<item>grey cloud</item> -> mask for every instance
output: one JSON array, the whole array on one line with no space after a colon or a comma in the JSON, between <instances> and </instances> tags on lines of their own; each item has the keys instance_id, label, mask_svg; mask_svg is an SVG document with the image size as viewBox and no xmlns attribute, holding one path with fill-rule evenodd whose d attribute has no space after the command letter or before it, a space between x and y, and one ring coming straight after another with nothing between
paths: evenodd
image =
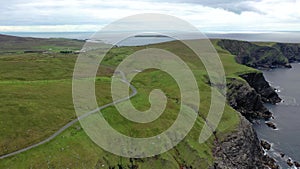
<instances>
[{"instance_id":1,"label":"grey cloud","mask_svg":"<svg viewBox=\"0 0 300 169\"><path fill-rule=\"evenodd\" d=\"M46 5L45 6L41 5L37 7L29 4L39 2L36 0L29 0L25 1L21 0L9 0L1 3L0 10L0 15L5 17L0 17L0 25L4 26L7 25L50 25L57 24L55 25L72 24L97 24L106 22L102 20L92 19L87 13L83 13L79 10L72 10L68 11L70 7L66 6L55 5L55 3L50 7ZM255 11L255 9L246 2L255 2L259 0L194 0L143 0L150 2L157 2L182 3L187 3L198 4L215 8L220 8L231 11L236 13L240 13L244 11ZM97 8L96 6L90 6L89 4L85 4L84 8L88 9L91 8ZM98 8L104 8L107 7L102 5ZM56 2L54 1L45 1L48 2ZM107 8L111 8L108 5ZM72 5L69 6L72 7Z\"/></svg>"},{"instance_id":2,"label":"grey cloud","mask_svg":"<svg viewBox=\"0 0 300 169\"><path fill-rule=\"evenodd\" d=\"M42 6L42 5L37 7L33 5L26 5L32 2L38 2L35 0L29 0L25 2L21 0L11 0L2 3L0 7L0 16L5 16L0 18L0 26L15 26L38 25L73 25L96 24L101 24L104 20L96 20L90 17L88 13L84 13L83 11L73 10L68 7L53 4L50 8L48 5Z\"/></svg>"},{"instance_id":3,"label":"grey cloud","mask_svg":"<svg viewBox=\"0 0 300 169\"><path fill-rule=\"evenodd\" d=\"M192 3L210 7L217 8L221 8L239 14L244 11L254 11L258 12L260 11L256 11L256 9L248 4L248 2L258 2L262 0L165 0L162 2L177 3Z\"/></svg>"}]
</instances>

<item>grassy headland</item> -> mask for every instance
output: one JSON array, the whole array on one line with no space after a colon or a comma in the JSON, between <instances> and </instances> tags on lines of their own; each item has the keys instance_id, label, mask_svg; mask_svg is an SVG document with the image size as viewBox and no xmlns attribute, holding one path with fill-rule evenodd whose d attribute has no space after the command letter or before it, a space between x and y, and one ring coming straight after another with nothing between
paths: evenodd
<instances>
[{"instance_id":1,"label":"grassy headland","mask_svg":"<svg viewBox=\"0 0 300 169\"><path fill-rule=\"evenodd\" d=\"M72 119L76 118L72 102L72 74L77 55L73 54L61 54L59 50L80 50L81 41L61 39L42 40L27 38L15 38L0 50L9 52L3 52L0 56L0 126L1 130L0 143L0 154L6 154L40 141L46 138ZM181 57L191 68L196 78L199 87L201 100L199 114L194 127L185 139L173 149L163 154L151 158L135 159L122 158L105 151L93 143L77 123L50 142L28 151L6 159L0 160L0 168L114 168L136 168L179 168L183 166L191 166L195 168L206 168L213 164L212 150L214 146L214 135L204 144L198 144L198 138L210 105L211 88L207 82L207 73L201 61L188 49L177 41L146 46L168 50ZM177 85L169 75L157 70L150 70L139 74L132 83L138 90L138 94L130 100L138 110L146 110L150 106L148 100L149 92L153 89L158 88L164 91L168 97L167 109L159 119L147 124L139 124L130 122L120 115L114 107L110 107L102 111L103 115L112 126L120 132L133 137L148 137L160 133L170 126L176 118L179 108L180 93ZM126 56L147 47L123 47L113 48L104 59L102 68L98 73L98 79L96 83L96 92L99 106L111 102L110 91L110 76L115 68ZM233 55L218 46L219 40L211 40L221 58L227 77L239 79L239 74L256 70L236 63ZM220 140L224 136L234 131L239 123L239 114L228 105L226 105L224 114L216 132ZM43 50L56 49L49 53L23 53L27 50ZM13 43L22 41L17 47Z\"/></svg>"}]
</instances>

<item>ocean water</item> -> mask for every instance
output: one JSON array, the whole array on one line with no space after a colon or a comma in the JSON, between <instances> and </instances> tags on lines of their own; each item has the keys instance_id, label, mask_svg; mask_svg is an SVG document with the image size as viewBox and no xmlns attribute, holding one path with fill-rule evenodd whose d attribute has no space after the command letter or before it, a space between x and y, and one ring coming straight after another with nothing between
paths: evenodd
<instances>
[{"instance_id":1,"label":"ocean water","mask_svg":"<svg viewBox=\"0 0 300 169\"><path fill-rule=\"evenodd\" d=\"M0 31L0 34L10 35L14 36L25 37L46 38L63 38L72 39L87 40L92 38L95 33L96 32L11 32L1 33ZM165 37L130 37L121 41L116 45L121 46L137 46L151 44L166 42L174 40L173 38ZM105 37L105 39L100 39L107 43L110 43L119 37L113 36L110 38Z\"/></svg>"},{"instance_id":2,"label":"ocean water","mask_svg":"<svg viewBox=\"0 0 300 169\"><path fill-rule=\"evenodd\" d=\"M273 144L273 149L270 154L272 156L278 160L281 164L283 168L289 168L282 160L279 153L285 153L289 157L299 162L300 160L300 63L292 63L293 69L276 69L269 71L264 71L265 78L271 83L271 85L277 89L279 95L283 100L282 102L276 105L267 105L268 108L273 112L274 116L273 122L278 126L278 130L274 130L266 126L262 121L260 125L254 125L259 137L268 141Z\"/></svg>"},{"instance_id":3,"label":"ocean water","mask_svg":"<svg viewBox=\"0 0 300 169\"><path fill-rule=\"evenodd\" d=\"M122 41L121 41L116 45L121 46L138 46L150 44L154 44L159 43L171 41L175 40L175 39L167 37L130 37L126 39ZM106 40L107 43L111 42L108 40Z\"/></svg>"},{"instance_id":4,"label":"ocean water","mask_svg":"<svg viewBox=\"0 0 300 169\"><path fill-rule=\"evenodd\" d=\"M260 33L211 33L205 34L210 38L230 39L249 41L260 42L274 42L293 43L300 43L300 32L262 32Z\"/></svg>"},{"instance_id":5,"label":"ocean water","mask_svg":"<svg viewBox=\"0 0 300 169\"><path fill-rule=\"evenodd\" d=\"M268 41L275 42L296 43L300 43L300 32L267 32L257 33L253 32L255 33L205 33L205 34L208 38L225 39L230 39L250 41L262 41L266 42ZM85 40L85 39L89 39L97 32L0 32L0 34L12 35L16 36L27 37L50 38L65 38ZM137 38L132 38L125 44L124 45L132 46L139 45L143 45L151 43L156 43L169 41L174 39L169 38L169 39L164 38L166 37L139 37ZM192 34L188 37L193 40L193 35Z\"/></svg>"}]
</instances>

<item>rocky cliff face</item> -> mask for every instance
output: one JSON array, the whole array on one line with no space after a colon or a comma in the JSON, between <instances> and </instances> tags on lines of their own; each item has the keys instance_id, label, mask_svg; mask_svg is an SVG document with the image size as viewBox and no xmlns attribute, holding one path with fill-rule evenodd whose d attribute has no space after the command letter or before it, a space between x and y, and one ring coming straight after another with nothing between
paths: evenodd
<instances>
[{"instance_id":1,"label":"rocky cliff face","mask_svg":"<svg viewBox=\"0 0 300 169\"><path fill-rule=\"evenodd\" d=\"M252 67L257 68L272 68L285 67L289 68L292 66L288 63L295 62L300 62L300 44L286 43L276 43L270 46L262 46L249 42L233 40L220 40L218 43L219 46L227 50L232 54L236 56L236 62Z\"/></svg>"},{"instance_id":2,"label":"rocky cliff face","mask_svg":"<svg viewBox=\"0 0 300 169\"><path fill-rule=\"evenodd\" d=\"M262 118L267 119L271 117L273 115L268 110L263 104L262 97L257 93L255 89L254 89L246 83L240 80L236 79L231 79L228 85L227 99L229 103L233 108L239 112L250 121L253 119Z\"/></svg>"},{"instance_id":3,"label":"rocky cliff face","mask_svg":"<svg viewBox=\"0 0 300 169\"><path fill-rule=\"evenodd\" d=\"M227 99L230 105L236 110L242 114L240 125L234 133L230 134L223 140L218 140L218 137L215 141L216 148L214 150L215 164L210 168L215 169L263 169L267 168L278 169L279 167L275 160L264 154L257 136L250 122L253 119L262 118L267 119L273 116L271 113L264 105L264 103L268 103L275 104L281 101L278 95L265 79L261 72L254 72L240 75L241 79L228 79L227 90ZM246 42L227 40L221 40L219 43L220 46L236 56L237 62L248 66L259 68L290 67L289 61L300 59L300 45L295 45L275 44L278 46L270 47L259 46L248 42Z\"/></svg>"},{"instance_id":4,"label":"rocky cliff face","mask_svg":"<svg viewBox=\"0 0 300 169\"><path fill-rule=\"evenodd\" d=\"M290 65L288 59L283 55L281 51L274 47L266 46L260 46L249 42L232 40L220 40L218 44L222 48L227 50L232 54L236 56L236 61L241 64L256 68L269 68L286 67L290 67Z\"/></svg>"},{"instance_id":5,"label":"rocky cliff face","mask_svg":"<svg viewBox=\"0 0 300 169\"><path fill-rule=\"evenodd\" d=\"M267 81L265 79L262 73L260 72L256 73L256 72L252 73L249 73L240 75L240 77L241 77L246 80L251 87L261 96L261 100L265 103L269 103L274 104L281 102L281 99L275 91L275 89L271 87Z\"/></svg>"},{"instance_id":6,"label":"rocky cliff face","mask_svg":"<svg viewBox=\"0 0 300 169\"><path fill-rule=\"evenodd\" d=\"M272 113L264 106L264 103L268 103L275 104L280 102L281 100L277 93L275 91L269 84L265 79L262 73L258 72L251 73L246 73L239 76L247 81L245 82L239 79L229 79L227 84L228 90L227 95L227 99L229 103L232 107L238 111L249 120L260 118L268 119L272 117Z\"/></svg>"},{"instance_id":7,"label":"rocky cliff face","mask_svg":"<svg viewBox=\"0 0 300 169\"><path fill-rule=\"evenodd\" d=\"M231 106L242 114L240 124L236 131L226 136L224 140L220 140L216 139L215 142L216 147L214 151L215 162L211 169L265 169L270 168L275 169L279 168L275 161L266 154L265 156L259 140L250 122L252 119L263 118L267 119L272 116L271 112L265 107L263 103L270 103L274 104L280 102L281 100L273 88L268 83L261 72L254 72L241 75L239 76L246 80L244 81L240 79L228 79L228 85L227 100Z\"/></svg>"},{"instance_id":8,"label":"rocky cliff face","mask_svg":"<svg viewBox=\"0 0 300 169\"><path fill-rule=\"evenodd\" d=\"M211 169L266 169L268 165L275 165L273 164L268 164L270 160L264 160L266 159L264 155L257 136L250 122L245 119L246 118L241 117L240 125L237 129L237 131L229 135L222 141L216 140L216 147L214 150L215 162Z\"/></svg>"},{"instance_id":9,"label":"rocky cliff face","mask_svg":"<svg viewBox=\"0 0 300 169\"><path fill-rule=\"evenodd\" d=\"M296 62L300 61L300 44L289 44L281 43L277 43L277 44L273 46L280 50L281 51L285 57L290 61L288 62Z\"/></svg>"}]
</instances>

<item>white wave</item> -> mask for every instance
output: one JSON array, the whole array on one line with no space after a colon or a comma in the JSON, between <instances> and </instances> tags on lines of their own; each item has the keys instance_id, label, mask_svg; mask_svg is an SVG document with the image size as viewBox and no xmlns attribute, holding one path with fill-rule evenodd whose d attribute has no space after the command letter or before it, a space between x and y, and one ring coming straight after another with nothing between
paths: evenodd
<instances>
[{"instance_id":1,"label":"white wave","mask_svg":"<svg viewBox=\"0 0 300 169\"><path fill-rule=\"evenodd\" d=\"M277 104L279 105L294 106L299 106L299 104L297 102L296 98L288 96L281 96L282 100L280 103Z\"/></svg>"}]
</instances>

